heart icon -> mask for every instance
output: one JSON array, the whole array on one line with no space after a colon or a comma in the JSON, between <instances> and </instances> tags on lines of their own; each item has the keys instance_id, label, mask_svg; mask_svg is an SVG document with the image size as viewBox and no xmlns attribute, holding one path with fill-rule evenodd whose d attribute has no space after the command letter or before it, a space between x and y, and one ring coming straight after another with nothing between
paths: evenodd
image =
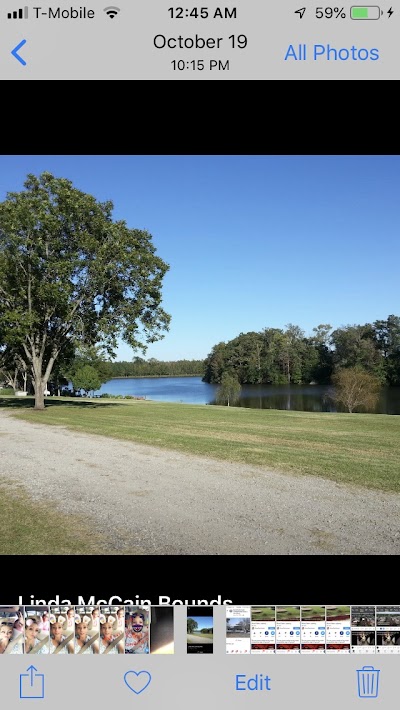
<instances>
[{"instance_id":1,"label":"heart icon","mask_svg":"<svg viewBox=\"0 0 400 710\"><path fill-rule=\"evenodd\" d=\"M136 694L140 694L147 688L151 681L151 674L147 671L142 671L138 672L134 671L127 671L124 676L124 680L129 689L133 691Z\"/></svg>"}]
</instances>

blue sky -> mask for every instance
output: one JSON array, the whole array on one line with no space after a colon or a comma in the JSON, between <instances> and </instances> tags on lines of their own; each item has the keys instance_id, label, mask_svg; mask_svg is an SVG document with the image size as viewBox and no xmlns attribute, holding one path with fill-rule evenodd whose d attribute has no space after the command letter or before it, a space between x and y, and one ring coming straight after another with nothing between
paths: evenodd
<instances>
[{"instance_id":1,"label":"blue sky","mask_svg":"<svg viewBox=\"0 0 400 710\"><path fill-rule=\"evenodd\" d=\"M347 324L370 322L400 312L397 266L400 262L400 215L398 205L400 190L400 156L2 156L0 160L0 201L7 191L21 190L28 172L38 174L45 170L70 179L77 188L95 195L100 200L111 199L115 206L114 217L125 219L130 227L148 230L161 257L171 265L164 281L164 308L172 315L171 328L163 340L149 347L145 356L159 359L204 358L215 343L231 339L240 333L270 327L282 328L289 322L300 325L308 335L319 323L329 323L334 327ZM120 345L118 359L131 359L134 354L128 346Z\"/></svg>"},{"instance_id":2,"label":"blue sky","mask_svg":"<svg viewBox=\"0 0 400 710\"><path fill-rule=\"evenodd\" d=\"M213 628L213 617L201 616L195 616L189 615L191 616L187 618L191 618L198 623L197 631L203 628Z\"/></svg>"}]
</instances>

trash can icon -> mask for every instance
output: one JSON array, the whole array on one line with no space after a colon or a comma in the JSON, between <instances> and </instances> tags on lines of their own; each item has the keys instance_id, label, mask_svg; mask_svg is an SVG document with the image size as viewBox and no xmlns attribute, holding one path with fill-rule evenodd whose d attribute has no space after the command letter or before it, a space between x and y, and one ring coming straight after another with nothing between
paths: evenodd
<instances>
[{"instance_id":1,"label":"trash can icon","mask_svg":"<svg viewBox=\"0 0 400 710\"><path fill-rule=\"evenodd\" d=\"M358 690L358 697L363 698L374 698L378 697L379 681L379 676L380 670L374 669L374 666L365 666L361 669L357 670Z\"/></svg>"}]
</instances>

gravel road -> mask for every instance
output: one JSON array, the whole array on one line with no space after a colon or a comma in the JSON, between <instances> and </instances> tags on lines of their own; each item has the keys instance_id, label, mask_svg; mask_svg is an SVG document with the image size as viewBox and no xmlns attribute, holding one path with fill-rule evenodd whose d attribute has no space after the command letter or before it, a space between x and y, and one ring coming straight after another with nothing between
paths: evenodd
<instances>
[{"instance_id":1,"label":"gravel road","mask_svg":"<svg viewBox=\"0 0 400 710\"><path fill-rule=\"evenodd\" d=\"M0 476L7 481L17 481L27 489L34 498L51 501L64 513L82 515L93 522L93 528L111 541L114 551L156 554L400 554L400 495L360 489L315 477L291 475L256 467L215 460L89 434L71 432L65 428L32 423L16 419L9 413L0 410Z\"/></svg>"}]
</instances>

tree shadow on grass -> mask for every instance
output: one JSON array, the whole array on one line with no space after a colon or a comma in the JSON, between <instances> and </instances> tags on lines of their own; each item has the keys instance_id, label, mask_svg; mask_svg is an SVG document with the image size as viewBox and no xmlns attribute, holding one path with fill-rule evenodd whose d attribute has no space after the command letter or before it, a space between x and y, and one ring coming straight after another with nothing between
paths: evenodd
<instances>
[{"instance_id":1,"label":"tree shadow on grass","mask_svg":"<svg viewBox=\"0 0 400 710\"><path fill-rule=\"evenodd\" d=\"M61 406L85 408L106 408L116 406L120 402L101 402L97 400L92 401L80 401L79 398L75 401L68 400L50 399L51 398L45 400L45 409ZM0 408L15 409L34 409L34 398L28 398L0 397Z\"/></svg>"}]
</instances>

